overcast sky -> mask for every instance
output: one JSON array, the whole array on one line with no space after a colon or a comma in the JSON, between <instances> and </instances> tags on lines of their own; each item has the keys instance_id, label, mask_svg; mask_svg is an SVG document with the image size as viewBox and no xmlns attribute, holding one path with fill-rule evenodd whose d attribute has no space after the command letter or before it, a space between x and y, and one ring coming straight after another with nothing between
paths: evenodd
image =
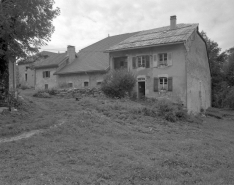
<instances>
[{"instance_id":1,"label":"overcast sky","mask_svg":"<svg viewBox=\"0 0 234 185\"><path fill-rule=\"evenodd\" d=\"M177 23L199 23L199 31L204 30L210 38L219 44L223 51L234 46L234 0L55 0L55 6L60 7L61 13L54 21L55 30L50 41L47 46L41 48L42 50L46 50L54 52L65 52L67 45L75 45L77 53L81 49L102 39L106 38L109 34L110 36L155 28L169 25L171 15L177 15Z\"/></svg>"}]
</instances>

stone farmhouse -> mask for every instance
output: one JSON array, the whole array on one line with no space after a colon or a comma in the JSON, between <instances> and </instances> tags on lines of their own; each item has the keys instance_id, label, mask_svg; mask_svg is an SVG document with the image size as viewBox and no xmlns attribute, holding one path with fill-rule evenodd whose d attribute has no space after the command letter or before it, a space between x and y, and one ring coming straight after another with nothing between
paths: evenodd
<instances>
[{"instance_id":1,"label":"stone farmhouse","mask_svg":"<svg viewBox=\"0 0 234 185\"><path fill-rule=\"evenodd\" d=\"M137 81L135 91L139 97L143 96L155 98L165 97L171 99L176 102L182 102L190 112L199 112L203 109L207 109L211 104L211 78L206 45L204 40L198 30L198 24L176 24L176 16L170 16L170 26L163 27L145 31L142 31L115 45L105 51L109 53L110 63L110 69L114 69L125 68L131 71L136 75Z\"/></svg>"},{"instance_id":2,"label":"stone farmhouse","mask_svg":"<svg viewBox=\"0 0 234 185\"><path fill-rule=\"evenodd\" d=\"M65 84L70 87L78 88L99 86L103 79L104 74L109 70L118 69L126 69L133 72L137 78L137 82L134 91L139 98L143 96L154 98L169 98L176 102L181 102L191 112L199 112L203 109L207 109L211 104L211 82L210 69L208 60L206 44L199 32L198 28L198 24L176 24L176 16L170 16L170 26L161 27L149 30L123 34L109 37L95 43L83 49L76 53L74 46L67 46L67 53L53 55L42 61L35 62L35 76L34 80L36 89L44 89L57 87Z\"/></svg>"}]
</instances>

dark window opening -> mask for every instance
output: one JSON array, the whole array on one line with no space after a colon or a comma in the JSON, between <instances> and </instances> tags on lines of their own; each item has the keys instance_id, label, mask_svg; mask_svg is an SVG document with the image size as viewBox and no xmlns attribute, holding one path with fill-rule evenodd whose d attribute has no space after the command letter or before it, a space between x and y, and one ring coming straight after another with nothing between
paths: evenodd
<instances>
[{"instance_id":1,"label":"dark window opening","mask_svg":"<svg viewBox=\"0 0 234 185\"><path fill-rule=\"evenodd\" d=\"M138 94L139 98L144 98L145 96L145 81L141 82L138 82Z\"/></svg>"},{"instance_id":2,"label":"dark window opening","mask_svg":"<svg viewBox=\"0 0 234 185\"><path fill-rule=\"evenodd\" d=\"M25 81L27 81L27 74L25 74Z\"/></svg>"},{"instance_id":3,"label":"dark window opening","mask_svg":"<svg viewBox=\"0 0 234 185\"><path fill-rule=\"evenodd\" d=\"M113 59L115 60L113 61L114 63L114 69L127 69L128 64L127 61L127 57L118 57Z\"/></svg>"},{"instance_id":4,"label":"dark window opening","mask_svg":"<svg viewBox=\"0 0 234 185\"><path fill-rule=\"evenodd\" d=\"M50 78L50 71L43 71L43 78Z\"/></svg>"},{"instance_id":5,"label":"dark window opening","mask_svg":"<svg viewBox=\"0 0 234 185\"><path fill-rule=\"evenodd\" d=\"M68 87L71 88L73 87L73 83L68 83Z\"/></svg>"},{"instance_id":6,"label":"dark window opening","mask_svg":"<svg viewBox=\"0 0 234 185\"><path fill-rule=\"evenodd\" d=\"M89 82L84 82L84 87L88 87L89 86Z\"/></svg>"}]
</instances>

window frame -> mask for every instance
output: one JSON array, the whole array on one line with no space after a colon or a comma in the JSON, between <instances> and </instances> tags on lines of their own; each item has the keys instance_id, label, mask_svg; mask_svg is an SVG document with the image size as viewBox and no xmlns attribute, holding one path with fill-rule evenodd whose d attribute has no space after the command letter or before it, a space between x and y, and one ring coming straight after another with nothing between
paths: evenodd
<instances>
[{"instance_id":1,"label":"window frame","mask_svg":"<svg viewBox=\"0 0 234 185\"><path fill-rule=\"evenodd\" d=\"M162 77L159 77L159 91L168 91L168 77L162 76L164 77L160 76Z\"/></svg>"},{"instance_id":2,"label":"window frame","mask_svg":"<svg viewBox=\"0 0 234 185\"><path fill-rule=\"evenodd\" d=\"M148 61L148 66L150 69L150 55L142 55L140 56L136 56L136 68L138 68L142 67L147 68L147 63Z\"/></svg>"},{"instance_id":3,"label":"window frame","mask_svg":"<svg viewBox=\"0 0 234 185\"><path fill-rule=\"evenodd\" d=\"M168 53L159 53L158 56L158 65L161 66L168 66Z\"/></svg>"}]
</instances>

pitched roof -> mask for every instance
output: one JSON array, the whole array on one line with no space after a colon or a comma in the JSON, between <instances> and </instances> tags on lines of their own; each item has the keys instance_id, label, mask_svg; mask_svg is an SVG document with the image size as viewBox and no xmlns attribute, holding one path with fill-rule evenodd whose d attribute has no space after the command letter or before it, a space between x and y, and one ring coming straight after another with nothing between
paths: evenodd
<instances>
[{"instance_id":1,"label":"pitched roof","mask_svg":"<svg viewBox=\"0 0 234 185\"><path fill-rule=\"evenodd\" d=\"M58 71L54 74L66 74L77 73L88 72L103 71L107 70L107 69L109 65L109 55L106 53L104 53L105 50L110 47L138 33L139 32L134 32L136 33L128 33L114 36L108 37L85 48L79 51L78 56L71 64L66 66L59 71Z\"/></svg>"},{"instance_id":2,"label":"pitched roof","mask_svg":"<svg viewBox=\"0 0 234 185\"><path fill-rule=\"evenodd\" d=\"M33 56L31 56L24 60L19 61L18 64L19 65L27 64L34 63L37 59L39 55L41 56L48 57L58 54L56 53L55 53L47 51L44 51L40 52L37 54Z\"/></svg>"},{"instance_id":3,"label":"pitched roof","mask_svg":"<svg viewBox=\"0 0 234 185\"><path fill-rule=\"evenodd\" d=\"M59 64L64 61L68 59L67 53L58 54L58 53L55 55L53 55L49 57L44 60L40 60L35 62L34 65L35 68L40 68L53 67L57 67L58 65Z\"/></svg>"},{"instance_id":4,"label":"pitched roof","mask_svg":"<svg viewBox=\"0 0 234 185\"><path fill-rule=\"evenodd\" d=\"M144 31L142 31L123 41L107 49L106 52L110 52L114 51L123 50L133 49L146 47L150 47L165 44L170 44L179 43L187 40L188 38L191 34L198 26L198 24L177 24L177 28L172 30L171 31L170 26L163 27Z\"/></svg>"}]
</instances>

